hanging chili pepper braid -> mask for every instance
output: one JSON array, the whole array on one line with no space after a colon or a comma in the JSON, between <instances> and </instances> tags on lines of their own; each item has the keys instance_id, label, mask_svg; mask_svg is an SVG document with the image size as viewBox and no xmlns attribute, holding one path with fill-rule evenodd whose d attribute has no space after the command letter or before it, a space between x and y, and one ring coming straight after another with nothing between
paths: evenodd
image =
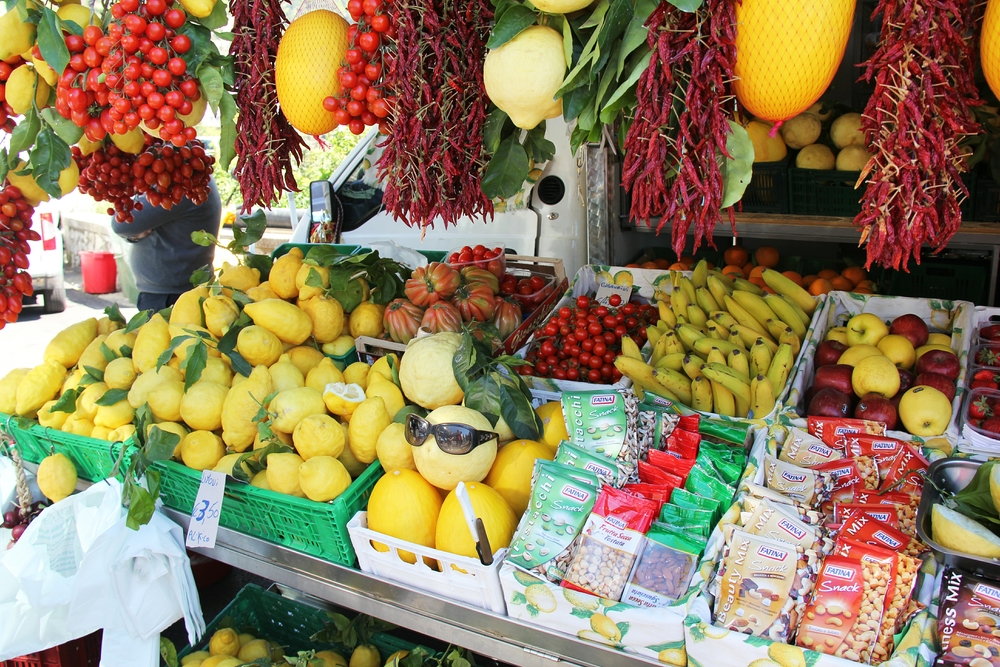
<instances>
[{"instance_id":1,"label":"hanging chili pepper braid","mask_svg":"<svg viewBox=\"0 0 1000 667\"><path fill-rule=\"evenodd\" d=\"M971 0L881 0L874 13L884 18L878 50L865 65L865 80L875 79L875 90L863 114L862 127L873 157L862 172L859 183L870 174L870 180L864 192L862 212L854 219L855 226L862 227L861 243L867 242L867 264L906 270L910 255L920 264L920 249L925 242L937 253L944 248L961 223L960 204L969 194L959 174L967 169L958 143L966 136L978 133L981 126L973 119L970 107L982 104L973 79L974 66L972 37L977 9Z\"/></svg>"},{"instance_id":2,"label":"hanging chili pepper braid","mask_svg":"<svg viewBox=\"0 0 1000 667\"><path fill-rule=\"evenodd\" d=\"M632 193L631 218L649 225L652 217L660 217L657 232L669 221L672 228L672 246L679 257L683 252L689 227L695 225L694 251L705 240L714 248L713 230L720 218L724 186L719 153L728 157L726 143L730 128L725 108L732 97L731 84L735 59L735 13L733 0L707 0L696 13L684 13L665 0L661 1L646 23L649 30L647 43L654 52L650 64L639 80L635 119L626 136L624 149L623 184ZM731 206L728 210L730 223L736 225Z\"/></svg>"},{"instance_id":3,"label":"hanging chili pepper braid","mask_svg":"<svg viewBox=\"0 0 1000 667\"><path fill-rule=\"evenodd\" d=\"M393 22L397 27L397 60L385 86L397 100L389 119L390 133L384 142L384 151L378 162L379 177L385 181L384 204L393 217L411 226L432 227L434 219L440 215L446 227L464 216L493 216L492 202L482 193L481 182L486 162L482 137L488 101L483 80L483 68L492 15L488 0L404 0L393 4Z\"/></svg>"},{"instance_id":4,"label":"hanging chili pepper braid","mask_svg":"<svg viewBox=\"0 0 1000 667\"><path fill-rule=\"evenodd\" d=\"M230 9L234 21L233 38L230 51L234 58L236 101L238 112L235 146L237 158L234 174L240 186L243 199L243 213L255 206L269 207L286 191L299 191L293 173L293 161L301 160L306 143L278 108L274 68L278 45L287 21L281 0L231 0Z\"/></svg>"}]
</instances>

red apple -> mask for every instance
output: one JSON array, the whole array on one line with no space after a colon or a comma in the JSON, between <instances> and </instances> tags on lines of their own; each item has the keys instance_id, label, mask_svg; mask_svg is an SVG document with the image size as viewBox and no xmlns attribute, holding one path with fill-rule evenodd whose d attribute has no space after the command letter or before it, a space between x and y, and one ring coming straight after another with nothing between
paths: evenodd
<instances>
[{"instance_id":1,"label":"red apple","mask_svg":"<svg viewBox=\"0 0 1000 667\"><path fill-rule=\"evenodd\" d=\"M916 362L914 371L918 375L925 373L937 373L942 375L954 382L958 378L960 371L960 364L958 358L955 354L941 350L930 350L922 355Z\"/></svg>"},{"instance_id":2,"label":"red apple","mask_svg":"<svg viewBox=\"0 0 1000 667\"><path fill-rule=\"evenodd\" d=\"M829 365L836 364L844 351L849 348L845 345L837 340L827 340L818 345L815 353L814 366L818 368Z\"/></svg>"},{"instance_id":3,"label":"red apple","mask_svg":"<svg viewBox=\"0 0 1000 667\"><path fill-rule=\"evenodd\" d=\"M848 394L853 393L852 384L852 375L854 368L848 365L834 364L832 365L825 365L818 368L817 367L813 384L818 390L827 387L831 387L843 393Z\"/></svg>"},{"instance_id":4,"label":"red apple","mask_svg":"<svg viewBox=\"0 0 1000 667\"><path fill-rule=\"evenodd\" d=\"M896 395L900 396L913 386L915 379L914 373L899 367L898 371L900 379L900 387Z\"/></svg>"},{"instance_id":5,"label":"red apple","mask_svg":"<svg viewBox=\"0 0 1000 667\"><path fill-rule=\"evenodd\" d=\"M927 343L929 335L928 327L924 320L914 314L906 314L896 318L890 325L890 334L900 335L908 339L912 344L915 349Z\"/></svg>"},{"instance_id":6,"label":"red apple","mask_svg":"<svg viewBox=\"0 0 1000 667\"><path fill-rule=\"evenodd\" d=\"M807 406L811 403L812 399L819 390L820 389L814 386L810 386L805 392L803 401L803 405Z\"/></svg>"},{"instance_id":7,"label":"red apple","mask_svg":"<svg viewBox=\"0 0 1000 667\"><path fill-rule=\"evenodd\" d=\"M886 398L879 394L872 393L862 396L854 411L855 418L881 422L885 424L887 429L895 429L897 422L897 409L894 405L891 400Z\"/></svg>"},{"instance_id":8,"label":"red apple","mask_svg":"<svg viewBox=\"0 0 1000 667\"><path fill-rule=\"evenodd\" d=\"M807 411L807 415L814 416L839 417L847 417L850 413L850 396L831 387L827 387L817 391L815 395L810 402Z\"/></svg>"},{"instance_id":9,"label":"red apple","mask_svg":"<svg viewBox=\"0 0 1000 667\"><path fill-rule=\"evenodd\" d=\"M946 376L939 373L931 372L924 372L917 376L913 386L929 386L939 390L951 401L954 399L956 391L955 383Z\"/></svg>"}]
</instances>

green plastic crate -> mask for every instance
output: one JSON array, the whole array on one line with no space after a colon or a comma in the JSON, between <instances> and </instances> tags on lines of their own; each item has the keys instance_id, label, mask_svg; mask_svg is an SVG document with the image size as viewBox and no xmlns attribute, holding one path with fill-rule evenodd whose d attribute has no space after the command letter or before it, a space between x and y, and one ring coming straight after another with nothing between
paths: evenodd
<instances>
[{"instance_id":1,"label":"green plastic crate","mask_svg":"<svg viewBox=\"0 0 1000 667\"><path fill-rule=\"evenodd\" d=\"M246 630L256 637L278 642L292 654L300 650L335 650L349 660L351 654L337 645L311 641L310 637L323 629L329 619L325 610L309 604L284 597L276 593L265 590L254 584L248 584L240 591L229 605L208 625L201 641L194 647L184 647L178 651L178 656L182 657L195 650L206 650L211 637L222 625L224 620L231 619L240 631ZM380 664L392 654L401 650L412 650L416 645L385 633L375 633L371 640L381 654Z\"/></svg>"},{"instance_id":2,"label":"green plastic crate","mask_svg":"<svg viewBox=\"0 0 1000 667\"><path fill-rule=\"evenodd\" d=\"M134 441L130 439L125 443L107 441L73 434L50 428L43 427L34 422L29 428L23 428L15 418L0 415L0 424L13 436L19 447L23 459L32 463L38 463L51 453L63 453L73 462L79 478L93 482L103 480L110 477L116 461L123 447L131 447ZM127 454L122 463L121 470L127 469L130 458ZM123 478L120 471L118 477Z\"/></svg>"},{"instance_id":3,"label":"green plastic crate","mask_svg":"<svg viewBox=\"0 0 1000 667\"><path fill-rule=\"evenodd\" d=\"M10 435L14 440L23 460L33 463L38 463L43 459L47 452L42 446L39 440L39 434L33 427L39 427L35 424L26 428L21 425L30 421L20 418L0 413L0 429Z\"/></svg>"},{"instance_id":4,"label":"green plastic crate","mask_svg":"<svg viewBox=\"0 0 1000 667\"><path fill-rule=\"evenodd\" d=\"M219 525L333 562L349 566L355 564L356 556L346 525L354 515L365 508L372 489L383 473L380 462L374 461L340 496L327 504L268 490L230 480L226 486ZM153 467L161 471L160 490L164 505L186 514L191 512L201 480L201 473L173 461L158 461Z\"/></svg>"},{"instance_id":5,"label":"green plastic crate","mask_svg":"<svg viewBox=\"0 0 1000 667\"><path fill-rule=\"evenodd\" d=\"M803 215L855 217L861 210L861 199L864 193L864 188L854 189L859 173L853 172L802 169L793 167L788 169L789 213Z\"/></svg>"},{"instance_id":6,"label":"green plastic crate","mask_svg":"<svg viewBox=\"0 0 1000 667\"><path fill-rule=\"evenodd\" d=\"M759 162L753 164L751 179L745 191L740 203L743 212L752 213L766 213L787 214L789 208L788 185L788 165L786 160L779 162Z\"/></svg>"},{"instance_id":7,"label":"green plastic crate","mask_svg":"<svg viewBox=\"0 0 1000 667\"><path fill-rule=\"evenodd\" d=\"M351 350L343 355L337 356L327 354L326 356L333 360L334 364L340 371L344 371L346 367L358 361L359 359L356 348L351 348Z\"/></svg>"},{"instance_id":8,"label":"green plastic crate","mask_svg":"<svg viewBox=\"0 0 1000 667\"><path fill-rule=\"evenodd\" d=\"M286 254L294 248L300 249L305 256L311 248L321 244L299 243L284 243L275 248L271 255L272 259L275 259ZM349 244L329 244L329 246L338 250L338 254L348 256L369 251L369 249L359 245Z\"/></svg>"}]
</instances>

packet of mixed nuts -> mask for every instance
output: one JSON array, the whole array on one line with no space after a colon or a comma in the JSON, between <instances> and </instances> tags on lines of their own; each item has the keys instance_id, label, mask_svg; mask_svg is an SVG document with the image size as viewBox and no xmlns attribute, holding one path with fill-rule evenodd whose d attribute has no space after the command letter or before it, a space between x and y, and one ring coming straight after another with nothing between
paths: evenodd
<instances>
[{"instance_id":1,"label":"packet of mixed nuts","mask_svg":"<svg viewBox=\"0 0 1000 667\"><path fill-rule=\"evenodd\" d=\"M865 433L873 435L884 435L886 430L885 423L868 420L834 417L826 417L808 416L807 421L807 432L811 435L821 438L826 445L842 450L846 448L846 435L856 433Z\"/></svg>"},{"instance_id":2,"label":"packet of mixed nuts","mask_svg":"<svg viewBox=\"0 0 1000 667\"><path fill-rule=\"evenodd\" d=\"M881 547L916 558L928 551L929 547L919 540L909 536L901 530L880 522L863 513L858 513L846 520L843 524L838 534L860 542Z\"/></svg>"},{"instance_id":3,"label":"packet of mixed nuts","mask_svg":"<svg viewBox=\"0 0 1000 667\"><path fill-rule=\"evenodd\" d=\"M820 553L828 553L833 549L834 541L825 536L825 532L822 528L810 525L800 520L792 508L775 503L767 499L761 499L752 512L741 512L741 521L746 532L793 544Z\"/></svg>"},{"instance_id":4,"label":"packet of mixed nuts","mask_svg":"<svg viewBox=\"0 0 1000 667\"><path fill-rule=\"evenodd\" d=\"M594 453L584 448L566 441L562 441L556 451L555 462L567 465L594 473L605 483L620 488L629 480L635 469L634 465L610 459L604 455Z\"/></svg>"},{"instance_id":5,"label":"packet of mixed nuts","mask_svg":"<svg viewBox=\"0 0 1000 667\"><path fill-rule=\"evenodd\" d=\"M874 459L878 467L880 480L887 476L893 459L904 446L904 441L887 436L856 433L845 435L846 444L845 448L849 456L869 456Z\"/></svg>"},{"instance_id":6,"label":"packet of mixed nuts","mask_svg":"<svg viewBox=\"0 0 1000 667\"><path fill-rule=\"evenodd\" d=\"M900 529L912 538L917 537L916 526L916 516L919 503L919 496L907 493L893 492L878 493L873 491L856 489L853 502L858 503L892 505L896 506Z\"/></svg>"},{"instance_id":7,"label":"packet of mixed nuts","mask_svg":"<svg viewBox=\"0 0 1000 667\"><path fill-rule=\"evenodd\" d=\"M572 558L560 586L593 594L616 601L620 600L635 560L642 548L645 535L656 515L656 503L627 493L621 490L606 486L601 489L593 510L585 525L579 541L575 544Z\"/></svg>"},{"instance_id":8,"label":"packet of mixed nuts","mask_svg":"<svg viewBox=\"0 0 1000 667\"><path fill-rule=\"evenodd\" d=\"M740 500L742 512L753 512L761 500L766 499L786 507L797 515L801 521L810 525L818 526L824 524L826 517L825 513L807 506L784 495L745 480L741 485L740 490L742 496Z\"/></svg>"},{"instance_id":9,"label":"packet of mixed nuts","mask_svg":"<svg viewBox=\"0 0 1000 667\"><path fill-rule=\"evenodd\" d=\"M827 446L818 438L792 426L780 450L778 459L802 467L809 468L827 463L842 458L844 454Z\"/></svg>"},{"instance_id":10,"label":"packet of mixed nuts","mask_svg":"<svg viewBox=\"0 0 1000 667\"><path fill-rule=\"evenodd\" d=\"M880 522L899 529L899 522L898 511L895 505L887 505L871 503L835 503L833 510L833 522L842 524L859 512L864 514Z\"/></svg>"},{"instance_id":11,"label":"packet of mixed nuts","mask_svg":"<svg viewBox=\"0 0 1000 667\"><path fill-rule=\"evenodd\" d=\"M938 630L941 647L939 656L935 665L942 667L979 667L994 663L1000 655L1000 586L994 581L948 567L944 572L939 597Z\"/></svg>"},{"instance_id":12,"label":"packet of mixed nuts","mask_svg":"<svg viewBox=\"0 0 1000 667\"><path fill-rule=\"evenodd\" d=\"M747 634L787 643L794 632L817 574L818 558L815 552L802 550L794 545L751 534L741 529L727 530L721 568L717 576L718 588L714 610L716 625Z\"/></svg>"},{"instance_id":13,"label":"packet of mixed nuts","mask_svg":"<svg viewBox=\"0 0 1000 667\"><path fill-rule=\"evenodd\" d=\"M766 454L764 468L765 483L768 488L810 506L819 506L828 500L834 487L833 475L809 468L804 468L778 460L774 455Z\"/></svg>"},{"instance_id":14,"label":"packet of mixed nuts","mask_svg":"<svg viewBox=\"0 0 1000 667\"><path fill-rule=\"evenodd\" d=\"M904 441L903 445L890 462L889 469L882 482L879 490L916 494L920 494L923 489L923 482L929 463L915 447Z\"/></svg>"},{"instance_id":15,"label":"packet of mixed nuts","mask_svg":"<svg viewBox=\"0 0 1000 667\"><path fill-rule=\"evenodd\" d=\"M537 461L533 474L532 492L528 508L521 520L511 544L508 559L514 564L545 577L554 583L560 582L572 555L571 546L581 531L596 502L600 484L599 478L593 473L553 462Z\"/></svg>"},{"instance_id":16,"label":"packet of mixed nuts","mask_svg":"<svg viewBox=\"0 0 1000 667\"><path fill-rule=\"evenodd\" d=\"M705 542L675 531L654 521L647 534L645 543L632 571L622 597L622 601L641 607L658 607L669 606L686 592L705 546Z\"/></svg>"}]
</instances>

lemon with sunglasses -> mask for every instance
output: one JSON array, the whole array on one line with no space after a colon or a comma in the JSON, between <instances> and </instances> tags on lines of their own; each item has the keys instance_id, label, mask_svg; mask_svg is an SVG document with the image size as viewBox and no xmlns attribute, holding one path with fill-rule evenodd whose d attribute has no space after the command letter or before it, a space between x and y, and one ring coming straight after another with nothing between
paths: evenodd
<instances>
[{"instance_id":1,"label":"lemon with sunglasses","mask_svg":"<svg viewBox=\"0 0 1000 667\"><path fill-rule=\"evenodd\" d=\"M477 411L457 405L439 407L423 418L413 413L407 415L404 435L412 447L413 458L418 472L434 486L449 491L455 488L460 481L478 482L486 477L497 455L497 435L487 419Z\"/></svg>"}]
</instances>

